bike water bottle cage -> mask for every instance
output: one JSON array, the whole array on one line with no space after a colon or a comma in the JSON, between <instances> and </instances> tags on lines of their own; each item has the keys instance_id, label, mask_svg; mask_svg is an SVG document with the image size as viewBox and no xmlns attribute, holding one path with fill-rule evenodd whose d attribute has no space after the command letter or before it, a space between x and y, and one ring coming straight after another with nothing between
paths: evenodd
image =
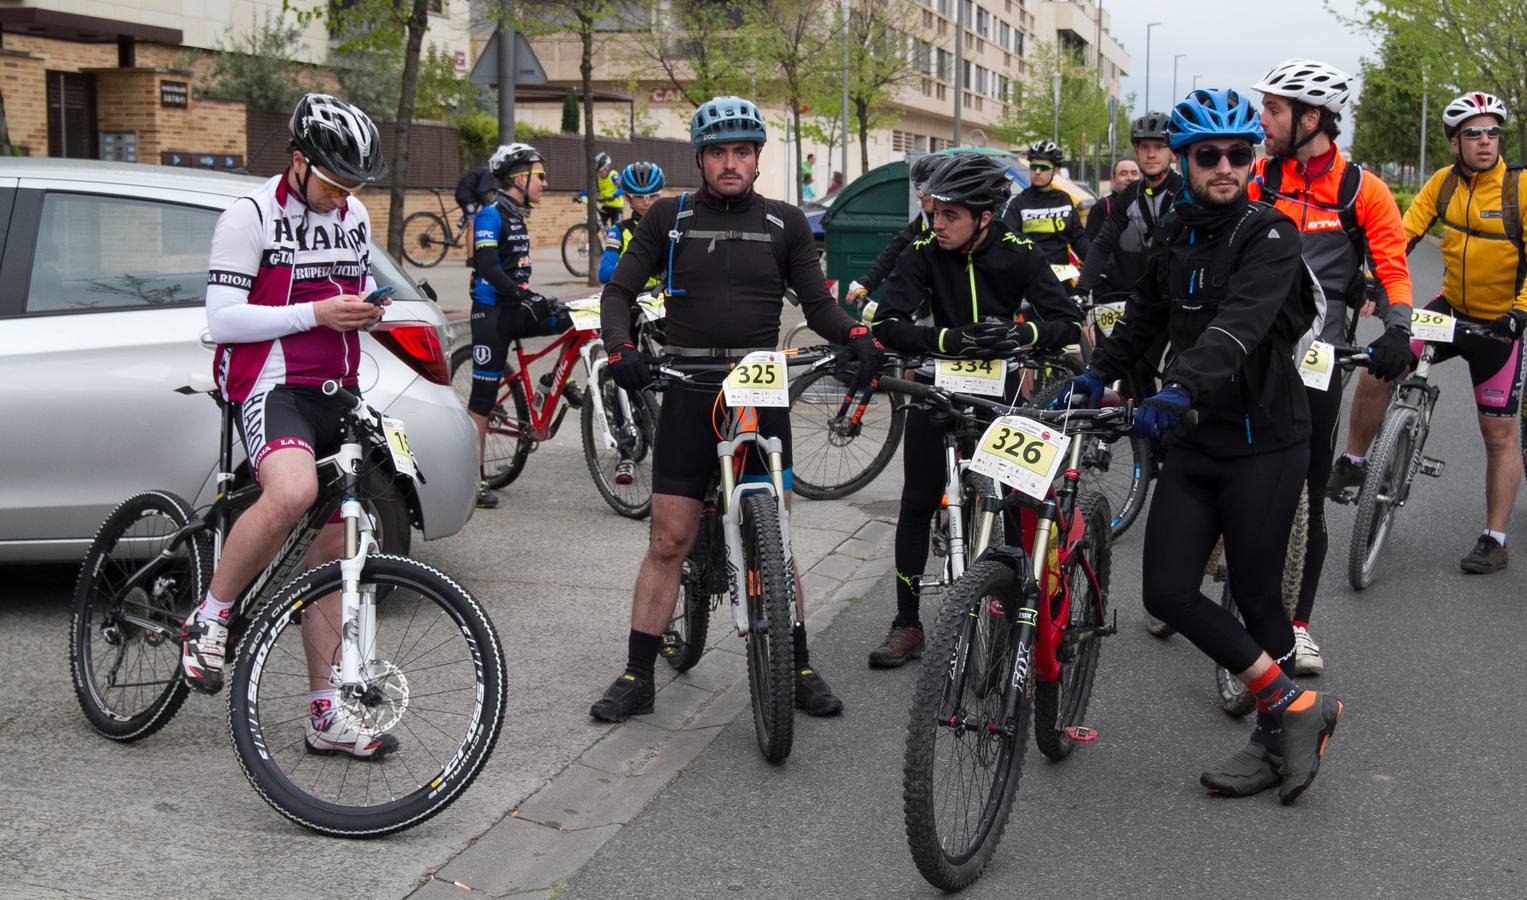
<instances>
[{"instance_id":1,"label":"bike water bottle cage","mask_svg":"<svg viewBox=\"0 0 1527 900\"><path fill-rule=\"evenodd\" d=\"M686 237L709 239L707 253L714 252L717 241L726 240L738 240L770 243L780 273L781 283L788 298L794 303L798 302L789 286L787 254L784 243L784 222L779 201L765 199L765 221L770 228L769 232L754 232L702 230L688 230L684 229L685 220L693 217L695 210L686 208L690 192L683 192L680 196L673 226L668 233L669 244L666 293L670 296L684 296L687 291L673 286L674 260L680 240Z\"/></svg>"}]
</instances>

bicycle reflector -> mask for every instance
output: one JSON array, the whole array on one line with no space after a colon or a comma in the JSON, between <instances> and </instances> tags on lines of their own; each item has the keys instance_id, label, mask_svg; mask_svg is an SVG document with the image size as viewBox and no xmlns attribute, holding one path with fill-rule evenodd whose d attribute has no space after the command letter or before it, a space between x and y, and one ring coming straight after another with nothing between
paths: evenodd
<instances>
[{"instance_id":1,"label":"bicycle reflector","mask_svg":"<svg viewBox=\"0 0 1527 900\"><path fill-rule=\"evenodd\" d=\"M450 384L448 365L438 331L432 325L415 322L400 322L390 323L384 321L371 330L369 334L421 376L432 382L443 385Z\"/></svg>"}]
</instances>

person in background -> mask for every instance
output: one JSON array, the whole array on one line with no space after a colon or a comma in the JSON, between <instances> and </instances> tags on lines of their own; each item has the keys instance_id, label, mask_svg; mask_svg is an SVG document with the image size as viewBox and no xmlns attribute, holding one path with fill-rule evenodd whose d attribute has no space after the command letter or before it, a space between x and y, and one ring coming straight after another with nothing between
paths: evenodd
<instances>
[{"instance_id":1,"label":"person in background","mask_svg":"<svg viewBox=\"0 0 1527 900\"><path fill-rule=\"evenodd\" d=\"M814 171L815 167L815 154L807 154L806 161L801 164L800 171L801 197L802 202L807 202L815 199Z\"/></svg>"},{"instance_id":2,"label":"person in background","mask_svg":"<svg viewBox=\"0 0 1527 900\"><path fill-rule=\"evenodd\" d=\"M828 190L828 193L834 193L842 188L843 184L843 173L838 171L833 171Z\"/></svg>"},{"instance_id":3,"label":"person in background","mask_svg":"<svg viewBox=\"0 0 1527 900\"><path fill-rule=\"evenodd\" d=\"M1138 165L1132 158L1123 158L1116 163L1110 181L1110 193L1099 200L1089 213L1084 228L1084 234L1090 246L1101 230L1103 225L1127 187L1140 179L1141 173Z\"/></svg>"}]
</instances>

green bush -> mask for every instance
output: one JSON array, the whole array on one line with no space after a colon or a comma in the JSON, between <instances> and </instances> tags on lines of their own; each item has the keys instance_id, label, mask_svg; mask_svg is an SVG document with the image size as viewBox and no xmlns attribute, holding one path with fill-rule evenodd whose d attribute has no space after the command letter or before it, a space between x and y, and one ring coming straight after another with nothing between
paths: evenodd
<instances>
[{"instance_id":1,"label":"green bush","mask_svg":"<svg viewBox=\"0 0 1527 900\"><path fill-rule=\"evenodd\" d=\"M455 123L458 130L461 152L464 159L469 161L486 160L497 146L498 140L498 120L494 115L478 110L472 110L456 118Z\"/></svg>"},{"instance_id":2,"label":"green bush","mask_svg":"<svg viewBox=\"0 0 1527 900\"><path fill-rule=\"evenodd\" d=\"M575 134L580 132L581 112L575 90L569 89L564 97L562 113L561 129L562 133Z\"/></svg>"}]
</instances>

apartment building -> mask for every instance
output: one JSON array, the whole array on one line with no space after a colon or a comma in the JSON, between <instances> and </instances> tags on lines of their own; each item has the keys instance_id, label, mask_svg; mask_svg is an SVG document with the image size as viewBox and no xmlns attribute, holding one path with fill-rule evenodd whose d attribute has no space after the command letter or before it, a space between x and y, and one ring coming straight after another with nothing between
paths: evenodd
<instances>
[{"instance_id":1,"label":"apartment building","mask_svg":"<svg viewBox=\"0 0 1527 900\"><path fill-rule=\"evenodd\" d=\"M1109 93L1118 97L1119 79L1129 71L1130 57L1109 31L1109 15L1091 0L890 0L912 6L908 49L918 76L890 104L899 121L870 135L869 160L871 168L909 153L936 151L956 144L992 144L991 131L1008 110L1017 83L1031 75L1030 59L1038 42L1059 43L1096 67L1101 59L1100 77ZM631 46L632 36L613 25L596 38L593 78L595 94L622 98L596 104L596 126L600 133L619 137L635 122L658 137L686 139L692 107L651 59ZM552 86L564 88L580 85L580 44L571 34L536 37L531 42ZM795 197L793 175L799 163L792 148L786 153L782 127L771 131L772 145L762 158L761 188L777 196ZM840 151L809 141L802 152L817 154L817 181L823 186L840 166ZM545 104L525 108L518 116L540 127L554 129L560 127L560 107ZM956 65L963 76L959 138L955 138ZM786 109L764 103L761 108L771 123L784 124ZM850 145L848 178L858 176L860 153L856 143ZM836 17L837 2L822 0L823 17ZM955 42L957 23L964 24L958 61Z\"/></svg>"},{"instance_id":2,"label":"apartment building","mask_svg":"<svg viewBox=\"0 0 1527 900\"><path fill-rule=\"evenodd\" d=\"M283 0L24 0L0 3L0 84L11 143L23 154L229 168L242 167L247 148L244 105L196 96L196 72L186 66L187 50L222 50L282 12ZM434 0L427 42L442 45L454 55L459 73L466 75L471 53L469 0ZM320 64L327 55L331 38L321 18L305 24L298 60ZM325 0L292 0L297 9L318 9Z\"/></svg>"}]
</instances>

